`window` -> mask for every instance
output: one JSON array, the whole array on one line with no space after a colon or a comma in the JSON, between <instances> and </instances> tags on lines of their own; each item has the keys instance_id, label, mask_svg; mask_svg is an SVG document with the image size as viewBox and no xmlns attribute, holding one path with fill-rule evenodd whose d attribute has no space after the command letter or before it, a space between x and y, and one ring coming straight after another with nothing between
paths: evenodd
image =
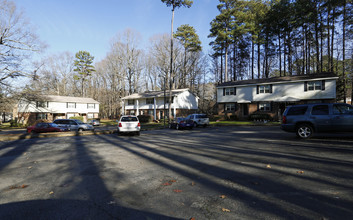
<instances>
[{"instance_id":1,"label":"window","mask_svg":"<svg viewBox=\"0 0 353 220\"><path fill-rule=\"evenodd\" d=\"M308 82L308 89L309 91L316 90L321 90L321 82L319 81L317 82Z\"/></svg>"},{"instance_id":2,"label":"window","mask_svg":"<svg viewBox=\"0 0 353 220\"><path fill-rule=\"evenodd\" d=\"M95 104L88 103L87 105L87 109L95 109Z\"/></svg>"},{"instance_id":3,"label":"window","mask_svg":"<svg viewBox=\"0 0 353 220\"><path fill-rule=\"evenodd\" d=\"M166 104L169 103L169 97L167 97L166 96L165 101ZM172 96L171 103L173 103L173 98Z\"/></svg>"},{"instance_id":4,"label":"window","mask_svg":"<svg viewBox=\"0 0 353 220\"><path fill-rule=\"evenodd\" d=\"M258 91L257 94L262 93L272 93L272 85L260 85L257 87Z\"/></svg>"},{"instance_id":5,"label":"window","mask_svg":"<svg viewBox=\"0 0 353 220\"><path fill-rule=\"evenodd\" d=\"M128 101L128 105L134 105L135 101L134 99L129 99Z\"/></svg>"},{"instance_id":6,"label":"window","mask_svg":"<svg viewBox=\"0 0 353 220\"><path fill-rule=\"evenodd\" d=\"M236 88L224 88L224 94L227 95L235 95L236 93Z\"/></svg>"},{"instance_id":7,"label":"window","mask_svg":"<svg viewBox=\"0 0 353 220\"><path fill-rule=\"evenodd\" d=\"M349 105L343 104L334 104L333 107L333 114L353 114L353 107Z\"/></svg>"},{"instance_id":8,"label":"window","mask_svg":"<svg viewBox=\"0 0 353 220\"><path fill-rule=\"evenodd\" d=\"M37 113L36 116L36 120L43 119L47 119L47 114L43 113Z\"/></svg>"},{"instance_id":9,"label":"window","mask_svg":"<svg viewBox=\"0 0 353 220\"><path fill-rule=\"evenodd\" d=\"M293 107L289 108L288 113L287 111L287 115L304 115L307 110L308 107L306 106L302 106L298 107Z\"/></svg>"},{"instance_id":10,"label":"window","mask_svg":"<svg viewBox=\"0 0 353 220\"><path fill-rule=\"evenodd\" d=\"M93 119L94 118L94 114L92 113L88 113L87 116L88 119Z\"/></svg>"},{"instance_id":11,"label":"window","mask_svg":"<svg viewBox=\"0 0 353 220\"><path fill-rule=\"evenodd\" d=\"M329 113L329 109L328 105L315 105L317 106L313 106L312 111L312 115L328 115Z\"/></svg>"},{"instance_id":12,"label":"window","mask_svg":"<svg viewBox=\"0 0 353 220\"><path fill-rule=\"evenodd\" d=\"M42 108L48 107L48 102L41 101L37 101L36 103L36 107L44 107Z\"/></svg>"},{"instance_id":13,"label":"window","mask_svg":"<svg viewBox=\"0 0 353 220\"><path fill-rule=\"evenodd\" d=\"M148 110L148 115L154 115L154 110Z\"/></svg>"},{"instance_id":14,"label":"window","mask_svg":"<svg viewBox=\"0 0 353 220\"><path fill-rule=\"evenodd\" d=\"M234 112L235 110L235 103L226 103L225 106L225 111L228 112Z\"/></svg>"},{"instance_id":15,"label":"window","mask_svg":"<svg viewBox=\"0 0 353 220\"><path fill-rule=\"evenodd\" d=\"M67 115L67 119L70 119L71 117L75 117L75 114L69 113Z\"/></svg>"},{"instance_id":16,"label":"window","mask_svg":"<svg viewBox=\"0 0 353 220\"><path fill-rule=\"evenodd\" d=\"M271 104L269 103L259 103L258 108L259 111L271 111Z\"/></svg>"},{"instance_id":17,"label":"window","mask_svg":"<svg viewBox=\"0 0 353 220\"><path fill-rule=\"evenodd\" d=\"M67 108L76 108L76 103L67 103Z\"/></svg>"},{"instance_id":18,"label":"window","mask_svg":"<svg viewBox=\"0 0 353 220\"><path fill-rule=\"evenodd\" d=\"M154 98L147 98L146 100L146 104L154 104Z\"/></svg>"},{"instance_id":19,"label":"window","mask_svg":"<svg viewBox=\"0 0 353 220\"><path fill-rule=\"evenodd\" d=\"M305 82L304 85L304 91L312 91L321 90L325 90L325 81L323 80L321 81L313 81Z\"/></svg>"}]
</instances>

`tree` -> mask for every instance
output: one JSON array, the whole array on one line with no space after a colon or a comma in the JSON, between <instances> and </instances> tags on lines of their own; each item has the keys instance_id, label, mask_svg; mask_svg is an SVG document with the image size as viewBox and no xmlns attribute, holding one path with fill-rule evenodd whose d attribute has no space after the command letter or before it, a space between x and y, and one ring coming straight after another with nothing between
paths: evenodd
<instances>
[{"instance_id":1,"label":"tree","mask_svg":"<svg viewBox=\"0 0 353 220\"><path fill-rule=\"evenodd\" d=\"M23 69L24 63L34 52L40 51L42 45L38 38L32 31L22 12L18 11L14 2L6 0L0 0L0 86L9 86L9 79L13 79L27 75Z\"/></svg>"},{"instance_id":2,"label":"tree","mask_svg":"<svg viewBox=\"0 0 353 220\"><path fill-rule=\"evenodd\" d=\"M94 66L92 65L94 58L95 57L91 56L89 52L85 51L80 51L76 53L74 63L75 69L73 70L79 74L74 76L76 80L81 80L81 96L84 97L84 83L86 79L87 81L87 77L91 76L91 73L95 71Z\"/></svg>"},{"instance_id":3,"label":"tree","mask_svg":"<svg viewBox=\"0 0 353 220\"><path fill-rule=\"evenodd\" d=\"M185 88L186 86L186 77L188 73L190 71L187 67L188 60L187 57L188 52L192 53L196 53L202 51L201 42L199 39L199 37L196 33L196 30L191 26L187 25L183 25L177 28L177 32L175 34L175 38L179 40L183 46L184 48L184 56L183 63L182 74L180 78L181 79L180 88ZM190 58L191 64L193 63L191 59ZM191 67L194 65L190 65Z\"/></svg>"},{"instance_id":4,"label":"tree","mask_svg":"<svg viewBox=\"0 0 353 220\"><path fill-rule=\"evenodd\" d=\"M173 81L172 83L173 75L173 31L174 13L175 9L183 6L186 7L190 8L193 3L193 1L191 0L160 0L168 6L166 7L172 7L172 11L171 30L171 45L170 72L170 78L169 76L170 84L169 99L169 117L168 121L171 117L171 105L170 103L172 103L172 95Z\"/></svg>"}]
</instances>

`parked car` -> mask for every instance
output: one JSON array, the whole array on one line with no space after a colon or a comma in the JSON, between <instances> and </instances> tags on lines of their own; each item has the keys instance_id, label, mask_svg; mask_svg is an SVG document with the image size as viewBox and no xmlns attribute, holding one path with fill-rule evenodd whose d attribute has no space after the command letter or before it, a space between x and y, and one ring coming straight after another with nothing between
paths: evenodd
<instances>
[{"instance_id":1,"label":"parked car","mask_svg":"<svg viewBox=\"0 0 353 220\"><path fill-rule=\"evenodd\" d=\"M187 128L192 129L194 126L194 122L191 120L187 120L186 118L178 117L174 119L169 123L169 128L174 128L178 130Z\"/></svg>"},{"instance_id":2,"label":"parked car","mask_svg":"<svg viewBox=\"0 0 353 220\"><path fill-rule=\"evenodd\" d=\"M187 120L192 120L194 123L194 127L200 126L207 127L205 126L209 125L209 119L206 114L191 114L186 117Z\"/></svg>"},{"instance_id":3,"label":"parked car","mask_svg":"<svg viewBox=\"0 0 353 220\"><path fill-rule=\"evenodd\" d=\"M141 127L138 117L133 115L124 115L123 117L122 115L118 122L118 134L121 133L136 133L134 134L140 135L140 131Z\"/></svg>"},{"instance_id":4,"label":"parked car","mask_svg":"<svg viewBox=\"0 0 353 220\"><path fill-rule=\"evenodd\" d=\"M88 120L88 124L95 126L100 126L100 120L94 119L90 119L92 120Z\"/></svg>"},{"instance_id":5,"label":"parked car","mask_svg":"<svg viewBox=\"0 0 353 220\"><path fill-rule=\"evenodd\" d=\"M348 104L340 103L317 103L315 104L309 104L290 106L287 107L283 115L281 127L284 131L291 132L295 132L297 136L304 139L309 138L316 132L353 132L353 106Z\"/></svg>"},{"instance_id":6,"label":"parked car","mask_svg":"<svg viewBox=\"0 0 353 220\"><path fill-rule=\"evenodd\" d=\"M68 131L68 129L64 128L60 128L57 124L53 123L37 123L37 124L33 126L27 127L27 133L37 133L54 132L61 132Z\"/></svg>"},{"instance_id":7,"label":"parked car","mask_svg":"<svg viewBox=\"0 0 353 220\"><path fill-rule=\"evenodd\" d=\"M94 127L93 126L82 122L82 121L75 119L57 119L56 121L55 119L53 123L57 124L60 127L66 128L71 131L86 131L90 130L94 131Z\"/></svg>"}]
</instances>

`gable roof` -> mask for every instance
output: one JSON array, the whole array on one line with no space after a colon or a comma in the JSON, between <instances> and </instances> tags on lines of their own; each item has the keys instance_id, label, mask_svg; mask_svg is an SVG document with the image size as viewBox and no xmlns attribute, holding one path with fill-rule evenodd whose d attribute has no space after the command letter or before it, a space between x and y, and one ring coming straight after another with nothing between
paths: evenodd
<instances>
[{"instance_id":1,"label":"gable roof","mask_svg":"<svg viewBox=\"0 0 353 220\"><path fill-rule=\"evenodd\" d=\"M47 95L43 97L44 100L49 101L58 102L62 102L67 103L65 102L80 103L86 103L95 104L99 104L99 102L91 98L78 97L64 96Z\"/></svg>"},{"instance_id":2,"label":"gable roof","mask_svg":"<svg viewBox=\"0 0 353 220\"><path fill-rule=\"evenodd\" d=\"M235 81L225 82L217 85L217 87L226 87L230 86L247 85L263 84L276 83L285 83L290 82L301 81L319 79L336 79L338 78L335 74L331 73L320 73L322 74L318 74L298 75L293 76L275 77L271 78L253 79L249 80Z\"/></svg>"},{"instance_id":3,"label":"gable roof","mask_svg":"<svg viewBox=\"0 0 353 220\"><path fill-rule=\"evenodd\" d=\"M142 93L135 93L128 96L121 98L124 99L131 99L146 98L163 97L164 97L164 90L160 91L150 91ZM174 89L176 90L172 90L172 96L177 96L177 95L182 93L186 91L189 91L189 89ZM169 97L169 94L170 90L166 90L166 96Z\"/></svg>"}]
</instances>

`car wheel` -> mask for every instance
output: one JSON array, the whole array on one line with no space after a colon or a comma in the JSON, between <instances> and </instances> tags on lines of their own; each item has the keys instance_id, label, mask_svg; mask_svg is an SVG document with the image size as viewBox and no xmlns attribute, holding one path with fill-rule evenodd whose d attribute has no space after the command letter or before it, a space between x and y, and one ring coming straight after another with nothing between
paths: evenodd
<instances>
[{"instance_id":1,"label":"car wheel","mask_svg":"<svg viewBox=\"0 0 353 220\"><path fill-rule=\"evenodd\" d=\"M198 125L195 121L194 123L194 127L197 127Z\"/></svg>"},{"instance_id":2,"label":"car wheel","mask_svg":"<svg viewBox=\"0 0 353 220\"><path fill-rule=\"evenodd\" d=\"M296 131L296 135L301 138L303 139L307 139L311 137L312 137L312 136L314 132L313 127L308 124L299 124L301 125L297 126Z\"/></svg>"},{"instance_id":3,"label":"car wheel","mask_svg":"<svg viewBox=\"0 0 353 220\"><path fill-rule=\"evenodd\" d=\"M84 129L80 128L79 127L78 132L82 132L83 130Z\"/></svg>"},{"instance_id":4,"label":"car wheel","mask_svg":"<svg viewBox=\"0 0 353 220\"><path fill-rule=\"evenodd\" d=\"M177 130L180 130L179 124L177 124L176 127Z\"/></svg>"},{"instance_id":5,"label":"car wheel","mask_svg":"<svg viewBox=\"0 0 353 220\"><path fill-rule=\"evenodd\" d=\"M139 136L140 136L140 131L136 132L136 135Z\"/></svg>"},{"instance_id":6,"label":"car wheel","mask_svg":"<svg viewBox=\"0 0 353 220\"><path fill-rule=\"evenodd\" d=\"M171 123L170 125L169 123L169 129L173 128L172 127Z\"/></svg>"}]
</instances>

